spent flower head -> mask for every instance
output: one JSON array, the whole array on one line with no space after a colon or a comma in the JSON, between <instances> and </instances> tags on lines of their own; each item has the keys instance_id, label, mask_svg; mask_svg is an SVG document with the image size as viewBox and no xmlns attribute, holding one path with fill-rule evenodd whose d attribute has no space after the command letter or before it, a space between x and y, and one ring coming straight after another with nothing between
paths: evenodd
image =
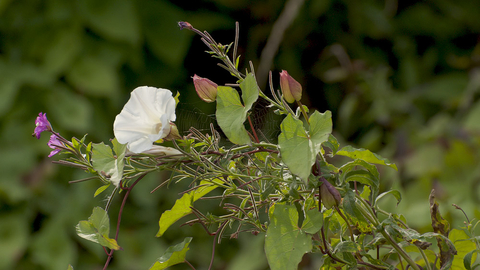
<instances>
[{"instance_id":1,"label":"spent flower head","mask_svg":"<svg viewBox=\"0 0 480 270\"><path fill-rule=\"evenodd\" d=\"M195 74L193 77L193 80L196 92L201 99L206 102L214 102L216 99L217 93L217 89L218 85L212 81L206 78L203 78Z\"/></svg>"},{"instance_id":2,"label":"spent flower head","mask_svg":"<svg viewBox=\"0 0 480 270\"><path fill-rule=\"evenodd\" d=\"M284 99L289 103L292 103L296 101L300 101L300 100L302 96L302 88L301 84L292 77L290 76L286 70L282 70L280 74L280 84L281 90L283 94Z\"/></svg>"},{"instance_id":3,"label":"spent flower head","mask_svg":"<svg viewBox=\"0 0 480 270\"><path fill-rule=\"evenodd\" d=\"M138 153L151 149L154 142L168 136L171 130L170 122L176 120L175 109L175 100L170 90L152 87L143 86L135 89L131 92L131 96L120 113L116 117L114 123L114 134L120 144L127 144L127 147L131 152Z\"/></svg>"},{"instance_id":4,"label":"spent flower head","mask_svg":"<svg viewBox=\"0 0 480 270\"><path fill-rule=\"evenodd\" d=\"M36 118L35 123L36 126L32 135L32 136L36 136L37 139L39 139L41 135L42 132L47 131L52 131L52 127L46 116L46 113L44 113L40 112L38 117Z\"/></svg>"}]
</instances>

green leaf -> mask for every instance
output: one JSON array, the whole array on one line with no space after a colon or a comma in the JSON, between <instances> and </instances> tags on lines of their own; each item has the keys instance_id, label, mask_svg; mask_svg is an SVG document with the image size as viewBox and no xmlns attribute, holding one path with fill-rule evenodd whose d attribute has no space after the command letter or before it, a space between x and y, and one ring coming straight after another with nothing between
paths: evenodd
<instances>
[{"instance_id":1,"label":"green leaf","mask_svg":"<svg viewBox=\"0 0 480 270\"><path fill-rule=\"evenodd\" d=\"M191 207L192 207L194 202L216 188L217 186L216 184L209 181L201 181L201 187L184 194L181 198L177 200L171 210L165 211L161 216L159 222L159 230L156 235L156 237L161 237L168 228L177 221L188 214L192 213Z\"/></svg>"},{"instance_id":2,"label":"green leaf","mask_svg":"<svg viewBox=\"0 0 480 270\"><path fill-rule=\"evenodd\" d=\"M378 189L379 185L379 179L377 178L372 174L368 171L362 170L353 170L355 171L346 172L348 173L344 174L345 180L344 179L345 182L354 181L362 184L367 185L372 187L375 193Z\"/></svg>"},{"instance_id":3,"label":"green leaf","mask_svg":"<svg viewBox=\"0 0 480 270\"><path fill-rule=\"evenodd\" d=\"M283 161L288 167L292 173L297 175L306 182L311 171L311 168L315 161L317 155L321 149L321 144L327 140L332 130L331 112L327 111L322 114L316 111L310 116L310 130L306 131L303 125L303 122L288 115L281 124L281 129L282 133L279 135L278 142L280 147L281 157Z\"/></svg>"},{"instance_id":4,"label":"green leaf","mask_svg":"<svg viewBox=\"0 0 480 270\"><path fill-rule=\"evenodd\" d=\"M247 114L258 97L258 88L255 80L253 74L248 74L244 81L240 85L242 92L243 105L241 102L237 91L230 87L219 86L217 89L217 104L216 115L218 124L227 137L232 143L239 144L250 144L250 138L247 131L244 126L244 123L247 117Z\"/></svg>"},{"instance_id":5,"label":"green leaf","mask_svg":"<svg viewBox=\"0 0 480 270\"><path fill-rule=\"evenodd\" d=\"M81 221L77 224L76 228L77 234L81 237L85 239L99 244L110 249L119 250L120 246L118 245L116 240L108 237L109 232L110 228L109 218L107 212L103 209L99 207L94 207L92 214L88 219L88 221Z\"/></svg>"},{"instance_id":6,"label":"green leaf","mask_svg":"<svg viewBox=\"0 0 480 270\"><path fill-rule=\"evenodd\" d=\"M311 209L306 211L305 216L306 216L302 226L302 228L306 233L313 234L317 233L321 228L323 225L323 215L317 210L319 209Z\"/></svg>"},{"instance_id":7,"label":"green leaf","mask_svg":"<svg viewBox=\"0 0 480 270\"><path fill-rule=\"evenodd\" d=\"M462 230L456 229L452 229L449 234L448 238L454 245L456 250L456 254L453 258L453 262L451 264L451 270L457 270L464 269L464 258L473 250L477 250L474 242L468 240L469 238L466 233Z\"/></svg>"},{"instance_id":8,"label":"green leaf","mask_svg":"<svg viewBox=\"0 0 480 270\"><path fill-rule=\"evenodd\" d=\"M69 265L67 269L68 270L74 270L73 266Z\"/></svg>"},{"instance_id":9,"label":"green leaf","mask_svg":"<svg viewBox=\"0 0 480 270\"><path fill-rule=\"evenodd\" d=\"M365 218L357 207L355 203L356 199L355 194L351 189L347 189L344 198L342 202L343 208L345 212L359 220L359 221L366 222Z\"/></svg>"},{"instance_id":10,"label":"green leaf","mask_svg":"<svg viewBox=\"0 0 480 270\"><path fill-rule=\"evenodd\" d=\"M333 253L336 254L344 252L356 252L360 251L360 249L357 243L350 241L345 241L338 243L335 247Z\"/></svg>"},{"instance_id":11,"label":"green leaf","mask_svg":"<svg viewBox=\"0 0 480 270\"><path fill-rule=\"evenodd\" d=\"M396 165L388 160L366 149L361 148L359 149L355 148L351 146L345 146L335 154L338 155L349 157L353 159L358 159L363 160L369 163L384 165L388 166L395 169L396 170L398 170Z\"/></svg>"},{"instance_id":12,"label":"green leaf","mask_svg":"<svg viewBox=\"0 0 480 270\"><path fill-rule=\"evenodd\" d=\"M402 198L401 193L397 190L389 190L389 191L381 193L375 200L375 205L377 205L378 201L385 196L389 194L393 195L397 200L397 205L401 202Z\"/></svg>"},{"instance_id":13,"label":"green leaf","mask_svg":"<svg viewBox=\"0 0 480 270\"><path fill-rule=\"evenodd\" d=\"M466 254L463 260L464 265L465 269L470 270L472 269L471 262L472 264L472 257L475 253L475 255L480 251L476 250L473 250ZM475 260L474 261L475 263Z\"/></svg>"},{"instance_id":14,"label":"green leaf","mask_svg":"<svg viewBox=\"0 0 480 270\"><path fill-rule=\"evenodd\" d=\"M304 254L311 251L312 247L312 242L311 237L298 227L298 213L296 207L292 205L284 205L276 204L273 212L270 217L270 224L266 233L265 246L265 250L270 269L275 270L292 270L297 269L300 262Z\"/></svg>"},{"instance_id":15,"label":"green leaf","mask_svg":"<svg viewBox=\"0 0 480 270\"><path fill-rule=\"evenodd\" d=\"M112 183L109 183L100 187L95 191L94 196L95 197L97 196L107 189L111 184Z\"/></svg>"},{"instance_id":16,"label":"green leaf","mask_svg":"<svg viewBox=\"0 0 480 270\"><path fill-rule=\"evenodd\" d=\"M114 156L110 147L104 144L103 142L98 144L93 144L92 157L92 163L94 168L100 175L105 176L110 180L110 182L116 186L118 186L123 176L124 159L126 150L126 145L119 144L115 138L112 142L114 151L116 155Z\"/></svg>"},{"instance_id":17,"label":"green leaf","mask_svg":"<svg viewBox=\"0 0 480 270\"><path fill-rule=\"evenodd\" d=\"M193 237L186 237L183 242L173 246L169 247L162 256L158 258L156 262L148 269L153 270L160 270L165 269L173 265L185 262L186 253L189 249L189 244Z\"/></svg>"},{"instance_id":18,"label":"green leaf","mask_svg":"<svg viewBox=\"0 0 480 270\"><path fill-rule=\"evenodd\" d=\"M331 149L332 153L330 154L335 155L338 150L340 146L336 138L331 134L330 134L328 138L328 141L325 142L324 145L325 146Z\"/></svg>"}]
</instances>

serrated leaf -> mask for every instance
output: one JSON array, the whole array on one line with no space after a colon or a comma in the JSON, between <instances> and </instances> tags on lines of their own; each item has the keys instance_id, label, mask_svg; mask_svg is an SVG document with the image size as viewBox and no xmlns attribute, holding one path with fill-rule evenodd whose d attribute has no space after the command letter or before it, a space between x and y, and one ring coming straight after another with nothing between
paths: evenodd
<instances>
[{"instance_id":1,"label":"serrated leaf","mask_svg":"<svg viewBox=\"0 0 480 270\"><path fill-rule=\"evenodd\" d=\"M155 263L148 270L162 270L167 268L173 265L185 262L186 253L189 249L189 244L193 237L186 237L183 242L173 246L170 246L161 257L159 257Z\"/></svg>"},{"instance_id":2,"label":"serrated leaf","mask_svg":"<svg viewBox=\"0 0 480 270\"><path fill-rule=\"evenodd\" d=\"M316 111L310 116L310 128L307 132L304 127L303 122L295 118L291 115L287 115L281 124L281 133L278 138L282 160L288 167L290 171L300 177L306 183L311 172L311 168L315 161L316 155L320 152L322 143L327 140L332 130L331 112L327 111L322 114Z\"/></svg>"},{"instance_id":3,"label":"serrated leaf","mask_svg":"<svg viewBox=\"0 0 480 270\"><path fill-rule=\"evenodd\" d=\"M351 146L345 146L335 154L338 155L349 157L353 159L358 159L363 160L369 163L384 165L388 166L395 169L396 170L398 170L396 165L388 160L388 159L382 157L377 154L374 153L369 150L361 148L358 149Z\"/></svg>"},{"instance_id":4,"label":"serrated leaf","mask_svg":"<svg viewBox=\"0 0 480 270\"><path fill-rule=\"evenodd\" d=\"M298 227L298 213L296 207L292 205L284 205L276 204L274 210L270 217L270 223L265 238L265 251L270 269L275 270L292 270L297 269L300 262L304 254L311 251L312 247L312 242L311 237Z\"/></svg>"},{"instance_id":5,"label":"serrated leaf","mask_svg":"<svg viewBox=\"0 0 480 270\"><path fill-rule=\"evenodd\" d=\"M208 181L201 181L200 185L203 185L196 189L184 194L181 198L177 200L171 210L165 211L161 216L159 222L159 230L156 235L156 237L161 237L168 228L177 221L188 214L192 213L191 207L195 201L204 196L213 190L217 187L217 185Z\"/></svg>"},{"instance_id":6,"label":"serrated leaf","mask_svg":"<svg viewBox=\"0 0 480 270\"><path fill-rule=\"evenodd\" d=\"M252 74L248 74L246 78L239 84L242 91L242 95L243 105L238 94L238 93L234 88L221 86L217 87L217 104L216 115L218 124L227 137L232 143L239 144L250 144L250 138L247 131L244 126L244 122L246 121L248 111L250 110L253 104L258 98L258 87L254 77Z\"/></svg>"},{"instance_id":7,"label":"serrated leaf","mask_svg":"<svg viewBox=\"0 0 480 270\"><path fill-rule=\"evenodd\" d=\"M99 207L94 207L92 214L88 219L88 221L81 221L77 224L76 228L77 234L81 237L85 239L99 244L110 249L119 250L120 246L118 245L116 240L108 237L109 232L110 228L109 218L107 212L103 209Z\"/></svg>"}]
</instances>

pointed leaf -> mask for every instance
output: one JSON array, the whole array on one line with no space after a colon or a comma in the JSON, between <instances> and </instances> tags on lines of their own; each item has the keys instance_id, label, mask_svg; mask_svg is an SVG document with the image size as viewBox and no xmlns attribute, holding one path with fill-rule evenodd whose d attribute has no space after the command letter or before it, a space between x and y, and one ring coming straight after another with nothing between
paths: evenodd
<instances>
[{"instance_id":1,"label":"pointed leaf","mask_svg":"<svg viewBox=\"0 0 480 270\"><path fill-rule=\"evenodd\" d=\"M193 237L186 237L183 242L173 246L169 247L161 257L156 260L158 261L154 263L149 270L162 270L167 268L173 265L185 262L186 253L189 249L189 244Z\"/></svg>"},{"instance_id":2,"label":"pointed leaf","mask_svg":"<svg viewBox=\"0 0 480 270\"><path fill-rule=\"evenodd\" d=\"M244 81L240 85L242 92L243 105L237 91L230 87L219 86L217 89L217 106L216 115L218 123L224 133L231 142L237 144L250 144L250 138L247 131L244 126L244 122L246 121L248 111L250 110L253 104L258 98L258 88L255 80L253 74L248 74Z\"/></svg>"},{"instance_id":3,"label":"pointed leaf","mask_svg":"<svg viewBox=\"0 0 480 270\"><path fill-rule=\"evenodd\" d=\"M99 207L94 207L92 214L88 219L88 221L81 221L77 224L76 229L78 235L83 238L109 248L117 250L121 248L120 247L115 240L108 237L110 227L109 218L107 212L103 209Z\"/></svg>"},{"instance_id":4,"label":"pointed leaf","mask_svg":"<svg viewBox=\"0 0 480 270\"><path fill-rule=\"evenodd\" d=\"M297 269L300 262L304 254L311 251L312 247L312 242L311 237L298 227L298 213L296 207L292 205L284 205L276 204L270 218L270 223L265 238L265 250L270 269L275 270L292 270Z\"/></svg>"},{"instance_id":5,"label":"pointed leaf","mask_svg":"<svg viewBox=\"0 0 480 270\"><path fill-rule=\"evenodd\" d=\"M281 129L282 133L279 136L278 141L280 148L282 161L286 164L292 173L297 175L306 182L311 171L311 168L315 161L316 155L321 151L321 144L327 140L332 130L331 112L327 111L322 114L316 111L310 116L310 129L308 132L304 127L303 122L295 118L291 115L287 115L281 124Z\"/></svg>"},{"instance_id":6,"label":"pointed leaf","mask_svg":"<svg viewBox=\"0 0 480 270\"><path fill-rule=\"evenodd\" d=\"M194 202L216 188L218 186L212 182L206 181L201 181L200 185L204 185L203 186L184 194L181 198L177 200L171 210L165 211L161 216L159 222L159 230L156 235L156 237L161 237L168 228L177 221L188 214L192 213L191 207L192 207Z\"/></svg>"},{"instance_id":7,"label":"pointed leaf","mask_svg":"<svg viewBox=\"0 0 480 270\"><path fill-rule=\"evenodd\" d=\"M100 187L95 191L94 196L95 197L100 194L107 189L110 185L110 183L107 184Z\"/></svg>"},{"instance_id":8,"label":"pointed leaf","mask_svg":"<svg viewBox=\"0 0 480 270\"><path fill-rule=\"evenodd\" d=\"M397 190L389 190L389 191L381 193L375 200L375 205L377 204L380 199L389 194L393 195L397 200L397 205L401 202L402 198L401 193Z\"/></svg>"},{"instance_id":9,"label":"pointed leaf","mask_svg":"<svg viewBox=\"0 0 480 270\"><path fill-rule=\"evenodd\" d=\"M396 164L392 163L387 159L382 157L377 154L373 153L369 150L361 148L358 149L351 146L345 146L335 154L338 155L349 157L353 159L358 159L363 160L369 163L384 165L388 166L395 169L396 170L398 170Z\"/></svg>"}]
</instances>

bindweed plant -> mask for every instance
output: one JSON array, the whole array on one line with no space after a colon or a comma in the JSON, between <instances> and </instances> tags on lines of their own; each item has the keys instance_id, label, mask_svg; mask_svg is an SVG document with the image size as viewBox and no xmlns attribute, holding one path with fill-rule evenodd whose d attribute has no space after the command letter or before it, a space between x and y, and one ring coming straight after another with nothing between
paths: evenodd
<instances>
[{"instance_id":1,"label":"bindweed plant","mask_svg":"<svg viewBox=\"0 0 480 270\"><path fill-rule=\"evenodd\" d=\"M220 60L220 65L235 78L232 84L220 86L208 79L193 75L193 82L199 97L206 102L216 102L216 121L228 143L212 125L210 132L203 133L192 126L187 135L180 135L174 123L176 119L175 108L179 101L179 94L174 95L170 90L152 87L139 87L133 90L130 98L113 123L115 137L109 144L87 142L87 138L68 140L53 130L44 113L40 113L36 121L35 136L39 139L42 132L52 133L48 145L52 150L49 157L61 152L68 154L66 158L53 162L81 169L93 175L89 178L72 181L77 182L98 179L102 185L94 192L94 197L113 188L105 207L94 207L90 218L79 222L76 228L77 234L84 239L100 244L106 253L106 260L103 269L107 269L114 254L121 248L119 231L123 211L129 195L147 174L171 170L170 178L158 186L155 191L171 183L188 182L189 186L179 197L172 208L160 216L157 237L164 235L171 226L184 217L192 217L186 224L202 226L214 241L210 270L213 264L215 246L224 238L236 238L247 232L265 238L264 245L265 256L271 269L297 269L305 254L318 257L322 269L448 269L458 267L468 269L478 268L476 261L480 249L479 237L473 234L478 223L467 219L465 228L451 230L449 224L441 215L432 190L430 197L430 208L433 231L422 234L410 227L403 216L382 210L379 203L385 196L392 196L400 203L402 194L395 190L380 191L380 175L377 165L397 169L396 165L369 150L340 145L332 133L332 112L311 111L301 103L302 86L284 70L280 74L280 91L276 91L270 74L270 91L265 92L257 86L253 65L243 73L239 69L239 56L237 56L238 24L235 42L228 45L217 43L209 33L200 31L187 22L180 22L179 27L197 33L208 48L211 55ZM283 117L277 142L269 142L255 129L250 116L258 99L264 99L277 114ZM170 248L149 268L156 270L183 263L195 269L186 257L192 237L188 237ZM206 214L197 208L200 199L217 201L221 215ZM118 214L109 211L113 196L118 193L123 198ZM113 239L110 232L110 219L117 215L117 224ZM128 247L123 247L124 252L128 252Z\"/></svg>"}]
</instances>

